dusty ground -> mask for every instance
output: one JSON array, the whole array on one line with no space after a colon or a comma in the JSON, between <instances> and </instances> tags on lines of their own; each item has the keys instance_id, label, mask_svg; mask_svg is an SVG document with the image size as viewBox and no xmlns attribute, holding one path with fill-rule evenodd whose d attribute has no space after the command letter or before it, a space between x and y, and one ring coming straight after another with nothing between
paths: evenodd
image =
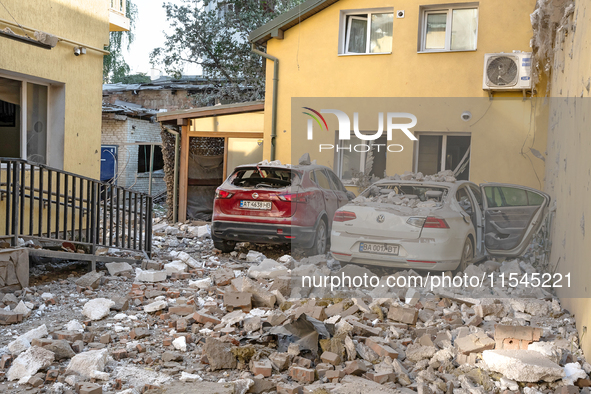
<instances>
[{"instance_id":1,"label":"dusty ground","mask_svg":"<svg viewBox=\"0 0 591 394\"><path fill-rule=\"evenodd\" d=\"M297 250L291 257L290 248L244 245L231 254L217 255L210 238L195 226L169 226L165 223L155 226L154 260L116 269L110 274L104 265L98 265L100 275L87 275L86 264L66 263L32 267L31 287L15 294L16 298L1 298L5 308L14 309L17 301L32 309L22 323L0 326L0 354L12 358L13 367L1 369L0 392L13 393L73 393L81 383L90 383L89 388L80 387L79 392L243 393L247 392L316 393L488 393L492 392L553 393L586 393L590 369L577 345L579 338L573 319L550 293L537 289L499 287L485 282L481 288L445 288L434 291L427 286L384 287L389 271L349 265L345 267L326 255L303 258ZM375 287L312 288L301 285L301 276L345 275L378 275L381 284ZM22 375L10 370L36 348L51 349L59 338L64 338L66 348L51 353L65 358L44 363ZM467 273L475 276L513 272L530 273L533 267L526 261L487 262L468 268ZM35 328L44 332L23 344L22 335ZM100 316L100 307L90 308L88 302L105 299L106 312ZM97 355L82 368L77 355ZM395 277L410 277L418 273L400 270ZM146 275L165 275L152 282ZM231 295L241 298L230 302Z\"/></svg>"}]
</instances>

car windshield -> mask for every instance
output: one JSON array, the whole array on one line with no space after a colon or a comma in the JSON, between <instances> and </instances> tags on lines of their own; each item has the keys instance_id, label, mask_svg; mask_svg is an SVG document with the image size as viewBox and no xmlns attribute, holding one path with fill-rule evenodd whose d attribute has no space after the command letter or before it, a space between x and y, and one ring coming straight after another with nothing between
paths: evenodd
<instances>
[{"instance_id":1,"label":"car windshield","mask_svg":"<svg viewBox=\"0 0 591 394\"><path fill-rule=\"evenodd\" d=\"M284 168L262 167L242 167L235 170L230 179L231 184L242 187L260 187L281 188L290 186L299 179L299 175L297 172Z\"/></svg>"},{"instance_id":2,"label":"car windshield","mask_svg":"<svg viewBox=\"0 0 591 394\"><path fill-rule=\"evenodd\" d=\"M384 195L412 198L416 198L423 202L425 201L432 200L440 202L444 199L447 193L448 189L444 187L427 185L397 184L375 184L364 191L361 195L367 198L378 197Z\"/></svg>"}]
</instances>

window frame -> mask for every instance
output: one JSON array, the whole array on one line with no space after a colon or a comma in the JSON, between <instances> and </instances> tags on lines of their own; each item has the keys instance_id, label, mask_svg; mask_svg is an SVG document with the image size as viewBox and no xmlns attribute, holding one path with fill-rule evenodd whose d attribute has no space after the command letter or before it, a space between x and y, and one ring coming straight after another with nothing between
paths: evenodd
<instances>
[{"instance_id":1,"label":"window frame","mask_svg":"<svg viewBox=\"0 0 591 394\"><path fill-rule=\"evenodd\" d=\"M339 35L338 56L356 56L379 55L387 55L392 54L392 51L388 52L379 52L373 53L369 51L371 32L371 18L372 14L377 14L392 13L393 19L394 22L394 7L385 7L383 8L341 10ZM366 53L361 53L349 52L347 51L349 41L350 25L347 25L347 20L349 16L357 16L361 14L365 14L367 19L366 48ZM394 43L394 39L392 38L393 44Z\"/></svg>"},{"instance_id":2,"label":"window frame","mask_svg":"<svg viewBox=\"0 0 591 394\"><path fill-rule=\"evenodd\" d=\"M456 136L463 137L470 137L470 144L472 147L472 133L466 132L447 133L435 132L418 132L414 134L417 138L417 140L414 144L414 150L413 171L418 173L419 154L420 136L442 136L442 151L440 167L441 167L440 171L448 170L445 167L445 163L447 152L447 137L452 137ZM472 151L470 151L469 157L470 159L468 163L468 170L469 178L472 173L471 169L472 161L471 159L472 155Z\"/></svg>"},{"instance_id":3,"label":"window frame","mask_svg":"<svg viewBox=\"0 0 591 394\"><path fill-rule=\"evenodd\" d=\"M45 153L45 163L38 163L45 165L50 165L50 144L50 126L52 123L52 108L51 95L52 84L47 82L41 81L36 79L17 76L0 72L0 78L10 79L21 83L20 90L20 105L21 109L20 118L20 157L14 158L28 161L27 156L27 126L28 104L28 91L27 86L29 83L47 87L47 106L46 110L47 116Z\"/></svg>"},{"instance_id":4,"label":"window frame","mask_svg":"<svg viewBox=\"0 0 591 394\"><path fill-rule=\"evenodd\" d=\"M420 7L419 36L417 48L417 53L436 53L459 52L467 52L476 51L478 47L479 17L480 16L479 3L455 3L453 4L447 4L423 6ZM475 47L474 49L469 49L451 50L451 43L453 11L460 9L476 9L477 13L476 28ZM441 13L446 12L447 16L446 20L445 47L442 49L426 49L427 17L430 14Z\"/></svg>"},{"instance_id":5,"label":"window frame","mask_svg":"<svg viewBox=\"0 0 591 394\"><path fill-rule=\"evenodd\" d=\"M335 166L334 164L335 169L334 172L344 186L350 186L354 184L356 178L347 179L343 179L343 156L346 150L339 147L338 153L335 149ZM368 152L364 151L355 153L360 153L360 166L359 171L365 173L365 166ZM385 138L387 136L383 135L381 137L373 141L366 141L361 143L370 144L377 141L381 138ZM335 137L336 139L336 145L339 145L340 141L338 137L338 130ZM384 147L385 151L385 159L387 163L388 152L386 147ZM351 132L350 137L357 138L354 132ZM364 131L361 131L362 134L365 134ZM378 178L383 179L383 176ZM353 148L354 144L351 145ZM352 148L352 153L354 150ZM386 143L387 146L387 140Z\"/></svg>"}]
</instances>

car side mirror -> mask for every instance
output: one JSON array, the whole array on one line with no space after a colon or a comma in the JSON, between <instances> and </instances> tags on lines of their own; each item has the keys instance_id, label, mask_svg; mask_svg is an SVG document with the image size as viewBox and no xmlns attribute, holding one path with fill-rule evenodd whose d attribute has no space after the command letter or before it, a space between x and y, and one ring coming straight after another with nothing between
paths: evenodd
<instances>
[{"instance_id":1,"label":"car side mirror","mask_svg":"<svg viewBox=\"0 0 591 394\"><path fill-rule=\"evenodd\" d=\"M353 192L349 191L347 191L346 194L347 197L349 201L350 201L356 198L356 196Z\"/></svg>"}]
</instances>

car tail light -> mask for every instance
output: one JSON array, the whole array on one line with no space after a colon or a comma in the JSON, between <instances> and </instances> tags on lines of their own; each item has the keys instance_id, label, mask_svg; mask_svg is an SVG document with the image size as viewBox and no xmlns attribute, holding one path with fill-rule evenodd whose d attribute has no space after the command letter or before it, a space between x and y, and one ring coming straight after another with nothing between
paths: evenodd
<instances>
[{"instance_id":1,"label":"car tail light","mask_svg":"<svg viewBox=\"0 0 591 394\"><path fill-rule=\"evenodd\" d=\"M308 203L308 197L313 193L309 192L305 192L307 193L294 193L282 194L278 195L278 198L283 201L291 202L304 203Z\"/></svg>"},{"instance_id":2,"label":"car tail light","mask_svg":"<svg viewBox=\"0 0 591 394\"><path fill-rule=\"evenodd\" d=\"M333 221L339 222L343 222L352 220L356 219L356 215L354 212L346 211L337 211L334 216Z\"/></svg>"},{"instance_id":3,"label":"car tail light","mask_svg":"<svg viewBox=\"0 0 591 394\"><path fill-rule=\"evenodd\" d=\"M449 226L445 219L433 217L427 217L424 223L423 228L432 228L447 229L450 227Z\"/></svg>"},{"instance_id":4,"label":"car tail light","mask_svg":"<svg viewBox=\"0 0 591 394\"><path fill-rule=\"evenodd\" d=\"M231 193L222 189L216 189L215 196L215 198L220 199L226 199L231 198L234 194L235 193Z\"/></svg>"},{"instance_id":5,"label":"car tail light","mask_svg":"<svg viewBox=\"0 0 591 394\"><path fill-rule=\"evenodd\" d=\"M422 228L425 222L425 218L423 217L411 217L407 219L407 224L418 228Z\"/></svg>"}]
</instances>

